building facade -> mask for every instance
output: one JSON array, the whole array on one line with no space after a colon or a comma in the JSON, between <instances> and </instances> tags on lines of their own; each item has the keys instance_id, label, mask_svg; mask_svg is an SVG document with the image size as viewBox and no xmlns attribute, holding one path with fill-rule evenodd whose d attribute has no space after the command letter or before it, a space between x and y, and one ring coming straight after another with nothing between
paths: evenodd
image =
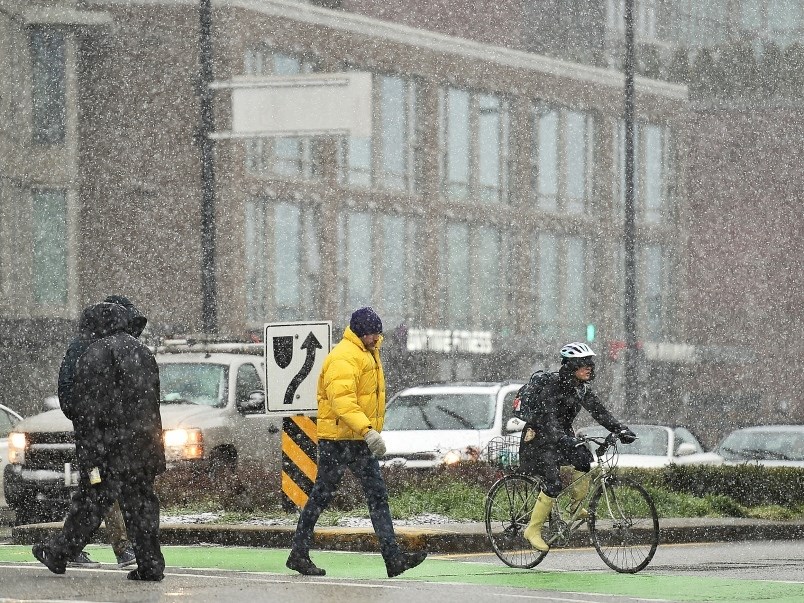
<instances>
[{"instance_id":1,"label":"building facade","mask_svg":"<svg viewBox=\"0 0 804 603\"><path fill-rule=\"evenodd\" d=\"M386 332L385 356L390 390L424 381L524 378L535 368L552 367L561 344L590 336L601 353L600 387L621 408L622 364L616 360L623 334L623 172L622 75L614 70L528 53L522 32L502 20L482 40L477 26L447 20L435 32L380 15L281 0L213 2L213 64L215 80L357 70L373 73L372 135L366 138L282 137L216 141L215 282L219 334L239 338L260 333L265 322L329 319L340 330L355 307L371 303L383 318ZM30 414L55 387L55 370L81 306L113 292L128 294L149 315L153 336L201 331L201 174L199 145L198 3L180 0L107 1L42 2L38 18L7 2L1 14L18 58L7 68L17 82L1 127L3 151L20 166L3 174L3 220L2 317L29 340L2 335L8 362L2 402ZM637 78L637 194L640 298L639 319L646 359L664 362L662 370L643 371L643 390L666 392L661 413L673 414L675 393L688 387L691 375L668 361L688 339L684 308L688 205L685 181L689 104L686 86L645 78ZM62 115L63 138L48 132L41 143L31 130L41 115ZM215 130L227 131L231 120L228 92L215 92ZM42 302L29 301L41 279ZM46 99L35 101L39 79ZM33 353L29 339L42 342Z\"/></svg>"}]
</instances>

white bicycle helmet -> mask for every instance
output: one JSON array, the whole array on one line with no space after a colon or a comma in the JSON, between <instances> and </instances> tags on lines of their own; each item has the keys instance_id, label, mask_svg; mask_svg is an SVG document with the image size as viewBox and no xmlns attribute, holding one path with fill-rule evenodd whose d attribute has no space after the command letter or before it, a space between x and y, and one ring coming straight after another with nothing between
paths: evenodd
<instances>
[{"instance_id":1,"label":"white bicycle helmet","mask_svg":"<svg viewBox=\"0 0 804 603\"><path fill-rule=\"evenodd\" d=\"M574 342L566 345L561 349L560 354L562 358L582 358L594 356L596 355L586 343L578 342Z\"/></svg>"}]
</instances>

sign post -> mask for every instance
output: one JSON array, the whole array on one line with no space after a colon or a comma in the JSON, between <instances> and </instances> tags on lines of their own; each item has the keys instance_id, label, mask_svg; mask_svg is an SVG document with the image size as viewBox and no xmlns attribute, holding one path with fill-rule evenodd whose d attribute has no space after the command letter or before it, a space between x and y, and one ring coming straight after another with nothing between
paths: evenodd
<instances>
[{"instance_id":1,"label":"sign post","mask_svg":"<svg viewBox=\"0 0 804 603\"><path fill-rule=\"evenodd\" d=\"M317 442L316 425L317 401L316 397L317 383L324 359L331 349L331 321L321 322L298 322L265 324L264 329L266 398L268 414L283 415L282 450L282 507L287 511L304 507L317 475Z\"/></svg>"}]
</instances>

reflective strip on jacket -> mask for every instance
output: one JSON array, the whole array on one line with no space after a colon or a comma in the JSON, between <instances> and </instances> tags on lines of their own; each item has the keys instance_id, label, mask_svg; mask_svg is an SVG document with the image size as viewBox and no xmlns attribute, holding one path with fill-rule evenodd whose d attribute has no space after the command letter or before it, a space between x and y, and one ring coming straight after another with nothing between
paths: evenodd
<instances>
[{"instance_id":1,"label":"reflective strip on jacket","mask_svg":"<svg viewBox=\"0 0 804 603\"><path fill-rule=\"evenodd\" d=\"M380 432L383 427L386 397L384 373L380 359L379 349L382 342L380 338L373 352L366 349L359 337L347 327L341 340L326 357L319 377L317 394L318 404L317 431L319 439L336 440L361 440L370 427Z\"/></svg>"}]
</instances>

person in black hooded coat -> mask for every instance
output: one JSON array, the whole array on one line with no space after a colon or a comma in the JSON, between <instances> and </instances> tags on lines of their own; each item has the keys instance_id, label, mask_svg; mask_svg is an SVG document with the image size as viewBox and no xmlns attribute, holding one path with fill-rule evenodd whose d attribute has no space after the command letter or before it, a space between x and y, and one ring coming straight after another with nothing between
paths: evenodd
<instances>
[{"instance_id":1,"label":"person in black hooded coat","mask_svg":"<svg viewBox=\"0 0 804 603\"><path fill-rule=\"evenodd\" d=\"M76 367L78 360L86 350L99 336L94 330L93 306L88 306L84 311L79 322L77 337L70 343L61 364L58 377L58 399L62 411L69 420L75 420L74 403L74 388ZM108 536L120 568L135 564L135 555L128 539L126 527L119 504L116 502L104 518ZM140 337L148 321L127 297L116 295L109 295L104 301L121 305L128 310L129 317L126 329L133 337ZM84 551L67 564L71 567L93 567L101 565L93 562Z\"/></svg>"},{"instance_id":2,"label":"person in black hooded coat","mask_svg":"<svg viewBox=\"0 0 804 603\"><path fill-rule=\"evenodd\" d=\"M97 337L77 360L73 382L73 395L66 405L74 423L79 472L79 488L71 503L63 530L46 543L33 546L33 555L55 573L64 573L67 562L83 549L116 499L120 503L139 567L128 574L128 579L160 581L164 576L164 561L159 544L159 501L154 491L154 480L166 467L159 407L159 376L158 367L151 351L127 331L131 316L128 310L119 304L104 302L87 309L84 317L92 337ZM97 483L89 481L96 469L101 480Z\"/></svg>"}]
</instances>

